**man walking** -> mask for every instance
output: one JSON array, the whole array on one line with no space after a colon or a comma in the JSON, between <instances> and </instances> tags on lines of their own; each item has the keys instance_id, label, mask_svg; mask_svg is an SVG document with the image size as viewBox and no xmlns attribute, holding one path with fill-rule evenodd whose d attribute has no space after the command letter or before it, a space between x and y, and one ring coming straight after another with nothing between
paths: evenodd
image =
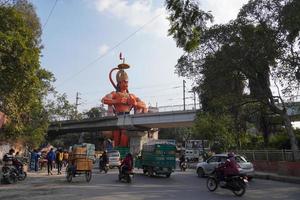
<instances>
[{"instance_id":1,"label":"man walking","mask_svg":"<svg viewBox=\"0 0 300 200\"><path fill-rule=\"evenodd\" d=\"M48 163L47 161L48 175L49 175L51 174L52 176L52 169L53 163L55 159L55 154L53 150L53 148L51 148L47 155L47 159Z\"/></svg>"},{"instance_id":2,"label":"man walking","mask_svg":"<svg viewBox=\"0 0 300 200\"><path fill-rule=\"evenodd\" d=\"M62 164L63 158L63 154L62 149L59 149L56 154L56 161L57 171L58 169L57 173L58 175L61 174Z\"/></svg>"}]
</instances>

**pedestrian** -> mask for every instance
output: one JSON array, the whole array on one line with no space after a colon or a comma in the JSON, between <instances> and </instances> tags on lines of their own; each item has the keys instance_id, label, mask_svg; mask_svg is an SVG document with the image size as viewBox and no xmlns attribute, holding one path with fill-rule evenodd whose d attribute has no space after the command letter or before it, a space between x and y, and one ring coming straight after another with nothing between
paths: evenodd
<instances>
[{"instance_id":1,"label":"pedestrian","mask_svg":"<svg viewBox=\"0 0 300 200\"><path fill-rule=\"evenodd\" d=\"M53 163L55 160L55 154L53 150L53 148L51 148L49 152L47 154L47 161L48 175L49 175L51 174L52 176L52 171Z\"/></svg>"},{"instance_id":2,"label":"pedestrian","mask_svg":"<svg viewBox=\"0 0 300 200\"><path fill-rule=\"evenodd\" d=\"M35 149L34 148L33 154L34 164L34 168L35 172L37 172L39 168L39 161L40 155L39 155L37 150Z\"/></svg>"},{"instance_id":3,"label":"pedestrian","mask_svg":"<svg viewBox=\"0 0 300 200\"><path fill-rule=\"evenodd\" d=\"M63 154L63 161L64 167L66 167L68 162L69 157L69 153L65 150Z\"/></svg>"},{"instance_id":4,"label":"pedestrian","mask_svg":"<svg viewBox=\"0 0 300 200\"><path fill-rule=\"evenodd\" d=\"M61 174L62 163L63 159L63 154L62 149L59 149L56 153L56 162L57 170L57 174Z\"/></svg>"}]
</instances>

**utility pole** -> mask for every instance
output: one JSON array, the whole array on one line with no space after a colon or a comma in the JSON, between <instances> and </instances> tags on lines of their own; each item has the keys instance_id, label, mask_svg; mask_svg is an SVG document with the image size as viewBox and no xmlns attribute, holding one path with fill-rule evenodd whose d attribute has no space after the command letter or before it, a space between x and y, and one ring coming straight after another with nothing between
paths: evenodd
<instances>
[{"instance_id":1,"label":"utility pole","mask_svg":"<svg viewBox=\"0 0 300 200\"><path fill-rule=\"evenodd\" d=\"M78 105L80 105L79 100L80 99L82 98L79 97L80 93L78 91L76 94L76 101L75 105L76 109L76 115L78 111Z\"/></svg>"},{"instance_id":2,"label":"utility pole","mask_svg":"<svg viewBox=\"0 0 300 200\"><path fill-rule=\"evenodd\" d=\"M190 90L192 91L188 91L189 93L193 93L193 94L194 108L192 109L196 110L196 93L194 89Z\"/></svg>"},{"instance_id":3,"label":"utility pole","mask_svg":"<svg viewBox=\"0 0 300 200\"><path fill-rule=\"evenodd\" d=\"M185 112L185 86L186 82L187 81L183 80L183 106Z\"/></svg>"},{"instance_id":4,"label":"utility pole","mask_svg":"<svg viewBox=\"0 0 300 200\"><path fill-rule=\"evenodd\" d=\"M194 106L195 111L196 109L196 99L195 90L193 90L193 94Z\"/></svg>"}]
</instances>

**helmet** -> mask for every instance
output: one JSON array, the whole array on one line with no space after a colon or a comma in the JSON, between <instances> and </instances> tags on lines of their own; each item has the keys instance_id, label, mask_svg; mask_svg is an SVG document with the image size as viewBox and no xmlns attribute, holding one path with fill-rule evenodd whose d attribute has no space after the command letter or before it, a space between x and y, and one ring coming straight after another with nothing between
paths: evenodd
<instances>
[{"instance_id":1,"label":"helmet","mask_svg":"<svg viewBox=\"0 0 300 200\"><path fill-rule=\"evenodd\" d=\"M132 154L131 153L127 153L126 156L128 156L132 157Z\"/></svg>"},{"instance_id":2,"label":"helmet","mask_svg":"<svg viewBox=\"0 0 300 200\"><path fill-rule=\"evenodd\" d=\"M234 157L235 156L234 153L230 152L232 153L228 153L228 158Z\"/></svg>"}]
</instances>

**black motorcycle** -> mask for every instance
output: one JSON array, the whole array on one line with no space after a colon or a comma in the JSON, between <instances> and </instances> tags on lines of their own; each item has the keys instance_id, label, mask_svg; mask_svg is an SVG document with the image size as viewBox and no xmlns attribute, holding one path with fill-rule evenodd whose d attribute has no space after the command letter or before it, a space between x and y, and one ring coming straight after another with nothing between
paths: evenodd
<instances>
[{"instance_id":1,"label":"black motorcycle","mask_svg":"<svg viewBox=\"0 0 300 200\"><path fill-rule=\"evenodd\" d=\"M15 171L17 175L17 179L20 181L22 181L26 179L27 175L27 174L24 170L24 165L22 164L16 167L16 171Z\"/></svg>"},{"instance_id":2,"label":"black motorcycle","mask_svg":"<svg viewBox=\"0 0 300 200\"><path fill-rule=\"evenodd\" d=\"M181 171L186 171L187 167L187 163L188 162L184 161L180 163L180 167Z\"/></svg>"},{"instance_id":3,"label":"black motorcycle","mask_svg":"<svg viewBox=\"0 0 300 200\"><path fill-rule=\"evenodd\" d=\"M208 190L212 192L216 190L218 187L219 186L222 188L231 190L236 196L240 196L239 197L244 195L246 191L247 182L247 177L243 175L240 175L225 177L223 182L222 180L221 182L220 178L215 171L208 177L207 182L207 186Z\"/></svg>"},{"instance_id":4,"label":"black motorcycle","mask_svg":"<svg viewBox=\"0 0 300 200\"><path fill-rule=\"evenodd\" d=\"M99 168L100 174L103 170L106 174L108 172L109 168L109 164L102 161L104 160L101 158L100 157L99 164Z\"/></svg>"},{"instance_id":5,"label":"black motorcycle","mask_svg":"<svg viewBox=\"0 0 300 200\"><path fill-rule=\"evenodd\" d=\"M125 166L121 166L120 168L119 166L119 173L118 177L119 181L124 181L128 183L131 183L132 181L132 179L134 175L132 171L127 170L123 168Z\"/></svg>"},{"instance_id":6,"label":"black motorcycle","mask_svg":"<svg viewBox=\"0 0 300 200\"><path fill-rule=\"evenodd\" d=\"M18 175L16 171L16 168L13 166L3 166L2 169L2 181L6 183L11 184L16 183L18 179Z\"/></svg>"}]
</instances>

